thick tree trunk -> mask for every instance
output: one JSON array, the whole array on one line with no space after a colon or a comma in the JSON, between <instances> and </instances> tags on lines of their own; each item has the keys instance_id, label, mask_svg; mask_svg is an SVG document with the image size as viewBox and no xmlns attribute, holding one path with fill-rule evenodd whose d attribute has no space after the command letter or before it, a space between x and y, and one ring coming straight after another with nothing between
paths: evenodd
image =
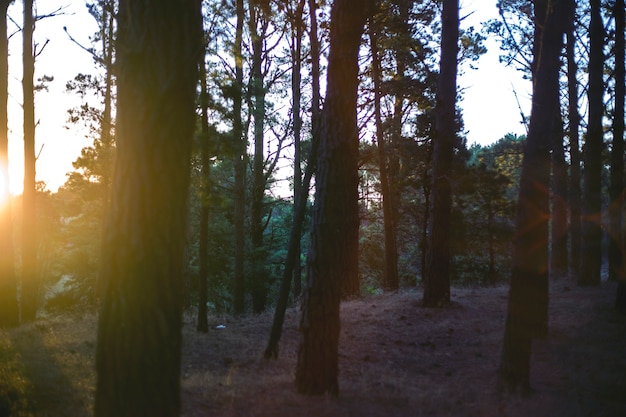
<instances>
[{"instance_id":1,"label":"thick tree trunk","mask_svg":"<svg viewBox=\"0 0 626 417\"><path fill-rule=\"evenodd\" d=\"M451 261L450 246L451 189L452 161L456 134L455 129L457 62L459 25L459 0L444 0L442 15L442 31L440 73L437 87L435 115L435 135L433 147L431 228L429 233L430 245L430 251L428 271L424 284L424 305L430 307L441 307L450 303L450 265Z\"/></svg>"},{"instance_id":2,"label":"thick tree trunk","mask_svg":"<svg viewBox=\"0 0 626 417\"><path fill-rule=\"evenodd\" d=\"M235 79L233 87L233 136L236 152L234 163L234 211L233 216L235 241L234 256L233 303L234 315L243 315L245 308L245 221L247 140L244 136L242 116L243 82L243 58L242 51L244 16L244 0L236 0L236 33L234 46L235 72Z\"/></svg>"},{"instance_id":3,"label":"thick tree trunk","mask_svg":"<svg viewBox=\"0 0 626 417\"><path fill-rule=\"evenodd\" d=\"M34 91L33 81L34 73L33 34L35 23L33 13L33 0L24 0L23 56L23 110L24 118L23 122L24 142L24 183L22 199L23 208L22 223L22 281L21 304L21 321L31 321L36 318L37 306L37 252L36 207L36 190L35 185L36 179L35 136Z\"/></svg>"},{"instance_id":4,"label":"thick tree trunk","mask_svg":"<svg viewBox=\"0 0 626 417\"><path fill-rule=\"evenodd\" d=\"M578 281L580 272L581 246L581 163L579 139L580 116L578 106L578 82L577 78L578 68L576 61L575 48L576 39L575 30L576 1L568 0L566 4L568 8L566 33L567 41L566 46L568 89L568 126L570 161L569 201L570 211L570 225L571 247L570 268L571 276Z\"/></svg>"},{"instance_id":5,"label":"thick tree trunk","mask_svg":"<svg viewBox=\"0 0 626 417\"><path fill-rule=\"evenodd\" d=\"M513 244L513 266L500 371L500 388L512 391L519 389L526 393L530 390L529 377L531 343L533 338L546 336L547 330L548 292L549 193L550 167L550 154L556 122L559 118L559 86L558 81L563 29L563 4L550 5L550 0L536 0L534 4L535 24L533 51L533 92L530 124L523 160L516 220L516 233Z\"/></svg>"},{"instance_id":6,"label":"thick tree trunk","mask_svg":"<svg viewBox=\"0 0 626 417\"><path fill-rule=\"evenodd\" d=\"M16 326L19 322L19 310L17 300L17 281L14 264L13 228L8 165L9 160L8 155L8 49L7 26L7 9L12 0L1 0L0 5L0 182L0 255L0 303L0 328Z\"/></svg>"},{"instance_id":7,"label":"thick tree trunk","mask_svg":"<svg viewBox=\"0 0 626 417\"><path fill-rule=\"evenodd\" d=\"M300 327L302 338L299 349L296 373L296 384L298 392L309 395L338 394L338 350L340 323L339 308L343 281L358 274L358 133L356 119L358 76L358 54L363 27L367 16L367 5L355 0L335 0L331 10L330 50L328 59L327 92L321 125L319 156L316 172L316 195L312 223L310 244L307 261L307 280Z\"/></svg>"},{"instance_id":8,"label":"thick tree trunk","mask_svg":"<svg viewBox=\"0 0 626 417\"><path fill-rule=\"evenodd\" d=\"M189 180L189 164L195 118L195 98L199 57L202 50L200 2L184 0L120 0L118 19L117 64L118 95L117 154L109 214L103 246L101 273L105 290L99 321L96 357L97 381L94 416L99 417L179 416L180 411L180 370L182 311L181 301L187 188Z\"/></svg>"},{"instance_id":9,"label":"thick tree trunk","mask_svg":"<svg viewBox=\"0 0 626 417\"><path fill-rule=\"evenodd\" d=\"M582 244L581 269L578 281L579 285L599 286L601 282L602 251L601 204L601 190L602 154L604 146L602 121L604 112L603 96L604 92L603 74L604 62L604 31L601 13L601 0L590 0L591 8L589 67L589 84L588 91L589 111L587 136L583 154L584 164Z\"/></svg>"},{"instance_id":10,"label":"thick tree trunk","mask_svg":"<svg viewBox=\"0 0 626 417\"><path fill-rule=\"evenodd\" d=\"M383 276L383 287L387 290L397 290L399 286L397 262L398 256L396 234L397 226L393 212L392 202L387 165L388 161L382 121L381 106L381 76L379 50L375 27L375 23L372 17L369 24L369 34L372 57L372 75L374 87L374 106L376 133L376 139L378 150L378 158L383 210L384 241L385 253Z\"/></svg>"}]
</instances>

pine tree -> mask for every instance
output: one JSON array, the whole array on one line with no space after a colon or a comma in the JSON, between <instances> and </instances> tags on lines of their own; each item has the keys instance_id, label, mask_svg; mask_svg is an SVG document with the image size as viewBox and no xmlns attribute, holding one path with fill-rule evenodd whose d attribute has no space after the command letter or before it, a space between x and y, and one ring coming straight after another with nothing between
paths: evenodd
<instances>
[{"instance_id":1,"label":"pine tree","mask_svg":"<svg viewBox=\"0 0 626 417\"><path fill-rule=\"evenodd\" d=\"M177 416L180 412L180 370L182 311L182 278L187 194L192 137L195 123L195 100L198 64L202 49L202 38L200 1L174 0L122 0L119 4L117 53L118 99L117 126L117 154L103 252L101 276L105 288L98 326L98 341L96 355L97 383L94 416L99 417Z\"/></svg>"},{"instance_id":2,"label":"pine tree","mask_svg":"<svg viewBox=\"0 0 626 417\"><path fill-rule=\"evenodd\" d=\"M603 79L604 61L604 27L601 12L601 0L591 0L591 21L589 31L590 42L589 57L588 112L588 125L583 157L584 162L583 181L583 210L582 243L581 270L577 281L581 285L599 286L601 281L602 247L601 212L602 206L601 190L602 154L604 147L604 136L602 122L604 111L604 83Z\"/></svg>"},{"instance_id":3,"label":"pine tree","mask_svg":"<svg viewBox=\"0 0 626 417\"><path fill-rule=\"evenodd\" d=\"M443 0L440 73L437 86L435 116L435 133L433 154L431 219L430 242L430 261L424 283L424 306L439 307L449 304L450 300L450 222L452 202L451 190L452 162L456 135L455 122L457 65L459 25L459 5L458 0Z\"/></svg>"},{"instance_id":4,"label":"pine tree","mask_svg":"<svg viewBox=\"0 0 626 417\"><path fill-rule=\"evenodd\" d=\"M327 80L327 92L320 128L320 140L316 174L316 190L310 241L307 262L307 281L300 325L302 340L299 348L296 375L296 386L299 393L310 395L320 395L326 393L338 396L338 350L340 321L339 308L342 287L346 279L351 279L358 274L358 142L359 138L356 121L357 89L358 85L358 54L362 32L367 16L368 4L354 0L336 0L332 5Z\"/></svg>"},{"instance_id":5,"label":"pine tree","mask_svg":"<svg viewBox=\"0 0 626 417\"><path fill-rule=\"evenodd\" d=\"M523 160L516 220L516 234L513 241L513 265L500 371L500 388L512 391L519 389L526 394L530 388L529 373L532 338L545 337L547 330L548 292L548 246L550 153L556 122L560 115L559 86L560 57L564 26L564 16L563 1L551 6L550 0L535 0L534 5L534 30L532 74L533 78L533 90L531 116Z\"/></svg>"},{"instance_id":6,"label":"pine tree","mask_svg":"<svg viewBox=\"0 0 626 417\"><path fill-rule=\"evenodd\" d=\"M24 0L23 61L23 107L24 117L23 122L24 144L24 173L22 229L22 281L21 304L21 317L23 321L31 321L36 318L37 308L37 274L36 201L35 166L36 162L35 151L35 124L34 87L33 83L35 59L33 48L33 36L35 21L33 14L33 0Z\"/></svg>"},{"instance_id":7,"label":"pine tree","mask_svg":"<svg viewBox=\"0 0 626 417\"><path fill-rule=\"evenodd\" d=\"M0 312L0 328L17 325L19 321L19 313L17 299L17 280L14 267L13 229L8 164L9 160L8 155L8 49L7 26L7 9L12 0L2 0L0 4L0 134L0 185L0 254Z\"/></svg>"}]
</instances>

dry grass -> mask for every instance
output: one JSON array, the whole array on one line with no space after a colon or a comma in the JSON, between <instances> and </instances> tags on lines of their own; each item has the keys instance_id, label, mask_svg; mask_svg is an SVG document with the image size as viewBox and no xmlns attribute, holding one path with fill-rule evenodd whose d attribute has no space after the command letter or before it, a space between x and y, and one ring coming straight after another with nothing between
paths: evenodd
<instances>
[{"instance_id":1,"label":"dry grass","mask_svg":"<svg viewBox=\"0 0 626 417\"><path fill-rule=\"evenodd\" d=\"M597 289L582 289L558 282L551 287L550 337L534 344L531 374L534 393L526 399L498 394L495 389L507 296L506 287L483 289L453 289L453 306L438 311L419 307L419 293L412 291L371 297L343 303L340 357L340 399L302 397L295 392L293 382L298 339L297 326L299 314L294 308L287 313L279 361L265 361L262 357L272 318L270 313L236 320L228 316L210 318L211 329L208 334L196 334L192 317L185 317L182 386L184 416L533 416L626 416L626 319L611 310L615 287L608 283ZM95 316L50 318L0 335L0 372L4 363L12 363L12 377L24 381L24 393L38 410L22 416L89 416L94 390L93 356L95 345Z\"/></svg>"}]
</instances>

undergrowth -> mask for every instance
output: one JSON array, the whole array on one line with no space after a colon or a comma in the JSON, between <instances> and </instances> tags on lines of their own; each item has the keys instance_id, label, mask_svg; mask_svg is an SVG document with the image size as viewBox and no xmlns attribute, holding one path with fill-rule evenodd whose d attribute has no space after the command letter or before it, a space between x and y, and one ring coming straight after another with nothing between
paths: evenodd
<instances>
[{"instance_id":1,"label":"undergrowth","mask_svg":"<svg viewBox=\"0 0 626 417\"><path fill-rule=\"evenodd\" d=\"M30 417L34 416L33 405L31 400L33 388L29 380L24 375L25 371L18 354L13 347L9 338L4 333L0 332L0 417Z\"/></svg>"}]
</instances>

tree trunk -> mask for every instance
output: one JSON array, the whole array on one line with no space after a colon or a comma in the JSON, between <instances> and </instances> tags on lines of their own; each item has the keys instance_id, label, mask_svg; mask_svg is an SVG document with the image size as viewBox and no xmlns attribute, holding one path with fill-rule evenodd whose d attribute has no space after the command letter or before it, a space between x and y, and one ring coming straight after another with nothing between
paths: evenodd
<instances>
[{"instance_id":1,"label":"tree trunk","mask_svg":"<svg viewBox=\"0 0 626 417\"><path fill-rule=\"evenodd\" d=\"M452 160L456 134L455 129L456 90L458 42L459 28L459 0L443 0L440 73L437 87L435 115L435 133L433 153L431 227L429 236L430 242L430 251L428 273L424 282L424 305L428 307L441 307L450 303L450 240L451 190Z\"/></svg>"},{"instance_id":2,"label":"tree trunk","mask_svg":"<svg viewBox=\"0 0 626 417\"><path fill-rule=\"evenodd\" d=\"M37 310L37 252L36 207L36 190L35 186L36 178L34 94L33 78L34 74L33 35L35 22L33 14L33 0L24 0L23 54L23 110L24 118L23 122L24 142L24 183L22 199L23 208L22 225L22 273L21 320L27 322L35 319Z\"/></svg>"},{"instance_id":3,"label":"tree trunk","mask_svg":"<svg viewBox=\"0 0 626 417\"><path fill-rule=\"evenodd\" d=\"M626 94L625 89L625 29L625 10L624 0L615 0L614 12L616 35L615 47L616 55L615 60L616 64L615 73L615 93L614 138L618 143L618 148L621 146L621 154L618 153L619 149L614 146L613 153L615 157L615 174L616 178L615 189L617 190L619 181L617 177L623 178L624 172L623 158L624 148L624 98ZM626 269L624 264L626 255L626 235L622 229L623 225L622 212L624 195L621 193L621 199L619 204L620 208L619 215L616 211L615 221L611 226L613 239L622 239L616 242L621 248L619 261L614 263L611 269L613 273L618 281L618 288L616 300L616 308L623 313L626 313ZM621 173L617 170L620 163L617 159L621 159ZM623 184L619 188L623 188Z\"/></svg>"},{"instance_id":4,"label":"tree trunk","mask_svg":"<svg viewBox=\"0 0 626 417\"><path fill-rule=\"evenodd\" d=\"M548 288L548 246L550 155L556 123L559 118L559 86L558 82L563 29L562 20L564 11L562 2L552 5L549 0L536 0L534 4L535 22L533 50L534 61L532 66L533 92L530 124L523 160L516 220L516 234L513 241L513 266L500 369L500 388L512 391L520 389L527 394L530 388L529 377L531 343L533 338L546 336L547 330Z\"/></svg>"},{"instance_id":5,"label":"tree trunk","mask_svg":"<svg viewBox=\"0 0 626 417\"><path fill-rule=\"evenodd\" d=\"M601 205L601 182L603 142L603 129L602 122L604 111L603 97L604 93L603 80L604 55L603 51L604 43L604 31L601 13L601 0L591 0L590 46L589 59L589 81L588 92L589 110L587 138L584 147L583 221L582 230L582 243L581 270L578 281L579 285L592 286L598 286L601 282L602 250Z\"/></svg>"},{"instance_id":6,"label":"tree trunk","mask_svg":"<svg viewBox=\"0 0 626 417\"><path fill-rule=\"evenodd\" d=\"M279 349L278 344L281 338L285 312L288 304L291 279L300 255L300 245L298 244L300 240L306 211L306 205L311 178L315 169L318 149L318 143L316 139L316 135L313 135L313 144L309 160L306 168L301 191L302 194L296 199L297 203L294 209L294 219L289 239L288 248L279 294L277 302L268 344L264 352L265 359L278 358Z\"/></svg>"},{"instance_id":7,"label":"tree trunk","mask_svg":"<svg viewBox=\"0 0 626 417\"><path fill-rule=\"evenodd\" d=\"M8 49L7 26L7 9L12 0L1 0L0 5L0 130L0 182L0 233L0 281L0 328L15 326L19 324L19 310L17 300L17 283L14 265L13 227L11 204L10 186L8 166L9 159L8 154Z\"/></svg>"},{"instance_id":8,"label":"tree trunk","mask_svg":"<svg viewBox=\"0 0 626 417\"><path fill-rule=\"evenodd\" d=\"M423 206L424 212L421 221L421 232L419 248L420 246L420 255L422 282L425 282L428 271L428 258L429 250L428 227L430 215L431 187L431 180L427 169L424 169L422 175L422 189L424 197L424 202Z\"/></svg>"},{"instance_id":9,"label":"tree trunk","mask_svg":"<svg viewBox=\"0 0 626 417\"><path fill-rule=\"evenodd\" d=\"M566 4L568 9L566 34L567 38L566 48L568 88L568 126L570 161L570 177L569 190L571 251L570 264L571 276L578 280L580 275L581 243L581 163L579 139L580 116L578 106L578 82L577 78L578 68L576 61L575 50L576 37L575 32L576 1L568 0Z\"/></svg>"},{"instance_id":10,"label":"tree trunk","mask_svg":"<svg viewBox=\"0 0 626 417\"><path fill-rule=\"evenodd\" d=\"M302 39L304 30L303 13L305 5L305 0L299 0L292 18L293 25L291 39L291 53L293 61L292 78L292 107L293 121L294 143L294 173L293 177L294 199L294 211L293 218L295 224L296 216L295 210L298 205L297 199L302 197L302 171L301 164L302 160L301 141L301 136L302 118L301 114L302 52ZM301 293L302 281L301 277L302 273L302 266L300 260L301 247L300 246L300 236L294 241L296 256L293 272L294 290L294 297L299 297ZM303 197L307 198L308 192Z\"/></svg>"},{"instance_id":11,"label":"tree trunk","mask_svg":"<svg viewBox=\"0 0 626 417\"><path fill-rule=\"evenodd\" d=\"M496 282L495 257L495 250L494 243L495 245L494 230L494 219L495 215L491 200L486 200L487 210L487 232L488 254L489 258L488 265L488 276L487 283L491 286L495 286Z\"/></svg>"},{"instance_id":12,"label":"tree trunk","mask_svg":"<svg viewBox=\"0 0 626 417\"><path fill-rule=\"evenodd\" d=\"M552 164L552 189L551 198L552 202L551 221L551 242L550 275L554 278L560 278L568 276L568 230L567 177L567 164L565 160L565 156L563 142L563 128L561 115L557 113L557 119L554 123L552 156L551 160Z\"/></svg>"},{"instance_id":13,"label":"tree trunk","mask_svg":"<svg viewBox=\"0 0 626 417\"><path fill-rule=\"evenodd\" d=\"M312 67L311 75L312 79L312 105L311 109L312 127L312 147L302 183L301 190L302 195L295 198L294 217L283 274L268 344L264 352L264 359L277 358L279 351L279 343L282 333L285 312L287 307L292 276L299 262L300 250L299 244L304 220L310 182L316 167L316 163L319 141L320 70L319 65L319 42L317 32L317 23L316 14L317 6L315 0L308 0L311 22L310 36Z\"/></svg>"},{"instance_id":14,"label":"tree trunk","mask_svg":"<svg viewBox=\"0 0 626 417\"><path fill-rule=\"evenodd\" d=\"M381 76L379 50L376 33L374 20L372 17L369 24L369 33L372 57L372 75L374 87L374 107L377 145L383 210L383 217L385 257L383 276L383 287L387 290L398 290L399 284L397 262L398 256L396 234L397 227L396 220L393 211L392 200L393 198L390 189L389 179L387 167L388 160L384 135L381 111Z\"/></svg>"},{"instance_id":15,"label":"tree trunk","mask_svg":"<svg viewBox=\"0 0 626 417\"><path fill-rule=\"evenodd\" d=\"M398 226L400 215L401 190L400 167L400 156L403 137L402 132L406 91L401 87L403 83L398 83L399 91L395 91L392 120L392 125L389 146L384 146L384 154L386 166L387 188L387 194L383 196L383 207L385 242L385 268L387 274L384 280L392 288L399 287L398 262ZM406 76L406 68L411 59L410 52L405 48L399 47L393 52L396 65L396 72L395 77L399 80L404 80ZM397 33L406 35L410 33L409 22L409 1L401 1L397 4L400 25Z\"/></svg>"},{"instance_id":16,"label":"tree trunk","mask_svg":"<svg viewBox=\"0 0 626 417\"><path fill-rule=\"evenodd\" d=\"M616 0L614 7L615 31L615 111L613 119L613 140L611 154L610 181L610 208L609 213L610 217L609 232L611 237L609 248L609 279L615 281L620 280L620 273L624 277L623 229L624 183L624 97L625 93L624 78L624 0Z\"/></svg>"},{"instance_id":17,"label":"tree trunk","mask_svg":"<svg viewBox=\"0 0 626 417\"><path fill-rule=\"evenodd\" d=\"M99 417L179 416L180 411L180 370L182 311L181 301L187 189L189 181L189 165L195 119L195 99L198 63L202 48L200 1L174 0L121 0L119 8L116 70L118 83L117 154L109 214L104 242L101 272L105 290L99 321L96 357L97 381L94 416Z\"/></svg>"},{"instance_id":18,"label":"tree trunk","mask_svg":"<svg viewBox=\"0 0 626 417\"><path fill-rule=\"evenodd\" d=\"M208 109L207 73L204 53L199 63L201 118L201 158L200 203L199 246L198 305L197 331L202 332L208 332L208 319L207 314L209 267L209 219L210 169Z\"/></svg>"},{"instance_id":19,"label":"tree trunk","mask_svg":"<svg viewBox=\"0 0 626 417\"><path fill-rule=\"evenodd\" d=\"M115 2L110 0L102 2L102 20L101 37L105 75L104 107L100 127L100 136L101 148L98 157L102 159L102 174L101 178L102 194L102 219L106 219L108 214L109 201L111 181L115 150L112 132L113 124L112 107L113 109L113 84L114 38L115 16ZM101 298L103 289L99 277L92 295L95 300Z\"/></svg>"},{"instance_id":20,"label":"tree trunk","mask_svg":"<svg viewBox=\"0 0 626 417\"><path fill-rule=\"evenodd\" d=\"M247 141L243 133L242 109L243 89L243 56L242 52L244 13L245 13L243 0L236 0L236 33L233 53L235 61L235 79L233 87L233 136L236 152L234 163L234 211L233 216L235 241L234 256L233 303L234 315L243 315L245 308L245 229L246 180Z\"/></svg>"},{"instance_id":21,"label":"tree trunk","mask_svg":"<svg viewBox=\"0 0 626 417\"><path fill-rule=\"evenodd\" d=\"M342 285L348 277L358 275L358 132L356 118L358 75L358 55L363 28L367 15L367 7L359 0L334 0L331 13L330 42L327 76L327 93L321 124L319 156L316 172L316 193L307 263L307 277L300 329L302 337L299 348L296 375L296 384L298 392L309 395L320 395L326 393L338 396L338 349L340 324L339 309Z\"/></svg>"},{"instance_id":22,"label":"tree trunk","mask_svg":"<svg viewBox=\"0 0 626 417\"><path fill-rule=\"evenodd\" d=\"M254 100L253 110L254 126L254 152L252 174L251 216L250 214L252 251L251 256L251 288L253 311L258 314L265 310L268 291L268 279L265 264L266 257L263 245L263 235L264 231L263 212L266 183L265 179L264 139L265 117L266 113L264 75L262 70L263 58L263 49L266 19L260 6L251 4L249 25L252 43L252 70L251 89ZM258 30L261 24L262 30Z\"/></svg>"}]
</instances>

